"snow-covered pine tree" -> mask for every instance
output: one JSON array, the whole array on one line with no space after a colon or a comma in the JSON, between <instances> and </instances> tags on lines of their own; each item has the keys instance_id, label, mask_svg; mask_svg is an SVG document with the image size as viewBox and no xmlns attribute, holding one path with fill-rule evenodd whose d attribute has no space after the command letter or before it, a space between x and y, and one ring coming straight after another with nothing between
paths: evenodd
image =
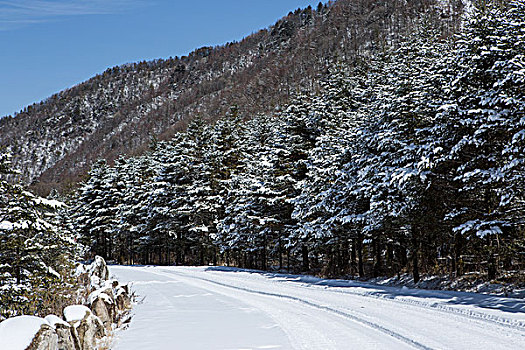
<instances>
[{"instance_id":1,"label":"snow-covered pine tree","mask_svg":"<svg viewBox=\"0 0 525 350\"><path fill-rule=\"evenodd\" d=\"M362 77L357 68L351 72L341 64L337 64L331 70L327 80L321 84L323 89L320 95L313 98L310 107L310 113L319 116L319 130L321 134L316 139L315 147L308 150L307 169L307 177L296 186L300 189L300 194L293 199L294 207L293 218L298 220L298 229L291 235L292 242L301 241L310 241L317 254L323 254L327 256L327 271L334 274L348 269L349 236L350 230L334 218L351 198L341 189L350 181L347 177L341 182L342 175L340 171L348 155L348 150L357 140L353 138L358 123L355 112L361 104L362 86Z\"/></svg>"},{"instance_id":2,"label":"snow-covered pine tree","mask_svg":"<svg viewBox=\"0 0 525 350\"><path fill-rule=\"evenodd\" d=\"M68 296L59 291L67 286L68 281L62 279L67 276L71 268L71 263L75 257L75 244L65 226L61 225L58 218L57 211L65 206L62 202L42 198L34 195L26 190L20 185L7 182L3 177L9 173L14 173L10 167L9 155L0 154L0 304L0 315L7 317L27 313L38 313L40 309L46 309L52 306L46 296L55 293L55 301Z\"/></svg>"},{"instance_id":3,"label":"snow-covered pine tree","mask_svg":"<svg viewBox=\"0 0 525 350\"><path fill-rule=\"evenodd\" d=\"M377 259L382 245L388 242L401 246L401 253L406 249L410 250L414 280L418 282L420 260L424 257L426 266L434 266L435 262L426 258L434 259L435 255L426 253L436 251L440 241L440 230L443 210L441 206L443 193L434 181L436 177L432 170L432 160L436 142L435 137L428 129L433 127L435 110L443 94L441 77L435 74L449 50L448 44L439 42L439 33L428 26L423 19L415 32L401 43L398 49L389 56L384 73L388 80L383 84L374 107L373 113L377 113L378 119L371 142L376 150L371 158L368 169L373 169L371 182L375 184L370 206L370 213L374 223L376 253Z\"/></svg>"},{"instance_id":4,"label":"snow-covered pine tree","mask_svg":"<svg viewBox=\"0 0 525 350\"><path fill-rule=\"evenodd\" d=\"M224 216L218 226L218 235L223 243L223 249L230 252L242 265L250 267L268 268L268 251L277 248L276 243L279 239L279 231L282 225L279 219L279 215L285 209L278 182L284 178L279 178L279 166L276 148L275 131L275 118L259 116L247 122L244 137L239 147L243 155L240 162L228 183L228 189L225 199L225 205Z\"/></svg>"},{"instance_id":5,"label":"snow-covered pine tree","mask_svg":"<svg viewBox=\"0 0 525 350\"><path fill-rule=\"evenodd\" d=\"M469 250L476 251L477 261L487 259L489 263L489 278L495 278L498 263L497 256L505 255L519 233L523 223L516 213L523 207L523 177L524 83L523 74L524 60L523 29L524 1L512 1L503 7L499 2L486 2L476 8L459 37L456 53L456 76L450 85L449 101L440 108L458 137L451 143L448 161L455 164L452 173L451 184L456 190L456 200L450 203L451 209L447 216L454 227L455 234L464 238L462 243L470 245Z\"/></svg>"},{"instance_id":6,"label":"snow-covered pine tree","mask_svg":"<svg viewBox=\"0 0 525 350\"><path fill-rule=\"evenodd\" d=\"M322 134L323 114L313 108L316 103L320 103L320 99L315 96L309 96L305 94L298 94L290 104L279 117L284 125L277 130L283 149L280 155L280 163L292 180L288 192L289 199L291 200L300 194L300 187L298 183L304 180L307 174L307 165L308 153L315 145L316 139ZM310 261L309 256L312 243L308 234L302 234L297 231L295 222L291 221L288 228L287 247L287 252L288 260L298 251L302 262L302 270L307 271L310 269ZM288 261L288 269L291 267Z\"/></svg>"},{"instance_id":7,"label":"snow-covered pine tree","mask_svg":"<svg viewBox=\"0 0 525 350\"><path fill-rule=\"evenodd\" d=\"M99 255L108 260L112 259L113 247L113 231L118 225L119 221L116 215L120 202L117 175L114 168L109 167L104 160L99 160L93 166L89 174L89 178L82 184L78 190L78 194L73 204L74 212L74 226L80 237L81 242L90 250L91 254Z\"/></svg>"},{"instance_id":8,"label":"snow-covered pine tree","mask_svg":"<svg viewBox=\"0 0 525 350\"><path fill-rule=\"evenodd\" d=\"M245 125L239 114L236 106L232 106L229 113L225 116L221 118L213 125L210 136L210 143L205 157L211 176L210 180L213 196L209 197L210 205L214 206L213 221L208 226L210 238L212 239L218 253L222 255L223 260L228 264L230 263L230 251L223 238L226 238L218 232L218 224L225 214L226 197L231 184L232 174L237 173L237 169L241 165L242 151L241 147L244 136L246 134Z\"/></svg>"},{"instance_id":9,"label":"snow-covered pine tree","mask_svg":"<svg viewBox=\"0 0 525 350\"><path fill-rule=\"evenodd\" d=\"M214 141L214 128L210 125L200 118L196 118L191 121L186 134L188 142L187 153L189 157L189 168L190 182L187 188L187 205L186 209L189 213L189 220L188 237L191 241L191 247L195 261L192 263L202 265L215 261L216 256L216 252L211 240L210 233L215 230L220 206L220 199L218 195L220 190L218 180L221 170L219 166L221 158L215 159L213 149Z\"/></svg>"},{"instance_id":10,"label":"snow-covered pine tree","mask_svg":"<svg viewBox=\"0 0 525 350\"><path fill-rule=\"evenodd\" d=\"M147 235L146 220L148 214L143 203L147 203L148 199L148 188L156 168L156 164L153 160L151 152L139 157L126 159L121 158L115 162L115 169L119 183L117 187L119 191L116 197L120 198L116 214L118 220L118 224L114 229L112 233L113 237L113 256L120 263L132 263L139 259L141 237Z\"/></svg>"},{"instance_id":11,"label":"snow-covered pine tree","mask_svg":"<svg viewBox=\"0 0 525 350\"><path fill-rule=\"evenodd\" d=\"M190 165L191 159L188 153L191 146L187 139L186 135L181 133L176 135L170 142L160 144L153 157L158 164L158 168L151 181L147 186L146 201L142 202L142 210L145 214L145 225L140 245L143 256L147 261L153 261L153 255L157 256L158 263L175 263L179 265L186 263L186 254L188 243L187 231L189 226L189 219L190 213L187 205L189 198L188 187L191 182ZM172 253L175 261L170 261Z\"/></svg>"}]
</instances>

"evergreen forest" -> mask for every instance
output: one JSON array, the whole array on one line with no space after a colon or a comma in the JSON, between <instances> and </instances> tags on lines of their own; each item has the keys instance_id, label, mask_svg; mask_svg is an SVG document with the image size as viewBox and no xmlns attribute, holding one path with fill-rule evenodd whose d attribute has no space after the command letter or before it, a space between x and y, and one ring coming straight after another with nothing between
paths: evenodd
<instances>
[{"instance_id":1,"label":"evergreen forest","mask_svg":"<svg viewBox=\"0 0 525 350\"><path fill-rule=\"evenodd\" d=\"M213 124L195 115L186 130L168 141L151 140L150 149L144 156L119 159L111 166L102 160L96 163L72 199L71 209L72 226L92 253L123 264L223 264L263 270L272 269L337 276L346 275L365 277L390 276L411 272L416 283L424 273L458 276L468 273L486 274L492 280L502 272L517 276L525 263L524 199L525 181L525 2L516 0L507 4L485 3L475 8L459 34L444 37L440 28L422 15L410 34L391 45L371 48L350 63L335 59L315 94L297 94L288 106L272 115L239 116L237 105Z\"/></svg>"}]
</instances>

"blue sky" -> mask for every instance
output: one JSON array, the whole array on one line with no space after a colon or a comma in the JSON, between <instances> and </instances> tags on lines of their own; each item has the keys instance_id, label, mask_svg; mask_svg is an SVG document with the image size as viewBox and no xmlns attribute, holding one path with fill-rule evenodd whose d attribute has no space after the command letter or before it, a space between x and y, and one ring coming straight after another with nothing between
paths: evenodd
<instances>
[{"instance_id":1,"label":"blue sky","mask_svg":"<svg viewBox=\"0 0 525 350\"><path fill-rule=\"evenodd\" d=\"M130 62L184 55L201 46L222 44L229 41L238 40L260 29L267 27L292 10L310 5L317 6L318 0L124 0L0 0L0 116L12 114L28 105L46 98L54 93L86 80L109 67Z\"/></svg>"}]
</instances>

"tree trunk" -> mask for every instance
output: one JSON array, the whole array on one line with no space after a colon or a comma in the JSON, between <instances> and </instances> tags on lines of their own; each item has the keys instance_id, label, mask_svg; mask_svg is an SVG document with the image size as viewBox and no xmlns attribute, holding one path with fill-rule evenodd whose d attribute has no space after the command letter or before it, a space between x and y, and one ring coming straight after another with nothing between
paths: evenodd
<instances>
[{"instance_id":1,"label":"tree trunk","mask_svg":"<svg viewBox=\"0 0 525 350\"><path fill-rule=\"evenodd\" d=\"M180 232L177 233L176 252L176 265L179 266L182 264L182 233Z\"/></svg>"},{"instance_id":2,"label":"tree trunk","mask_svg":"<svg viewBox=\"0 0 525 350\"><path fill-rule=\"evenodd\" d=\"M17 245L16 252L16 261L15 272L16 276L17 284L20 284L21 282L21 278L20 255L20 249Z\"/></svg>"},{"instance_id":3,"label":"tree trunk","mask_svg":"<svg viewBox=\"0 0 525 350\"><path fill-rule=\"evenodd\" d=\"M489 280L493 280L496 278L497 272L496 260L493 253L491 251L488 261L488 278Z\"/></svg>"},{"instance_id":4,"label":"tree trunk","mask_svg":"<svg viewBox=\"0 0 525 350\"><path fill-rule=\"evenodd\" d=\"M267 262L267 235L265 232L264 237L261 258L262 266L261 266L263 271L266 271L268 267Z\"/></svg>"},{"instance_id":5,"label":"tree trunk","mask_svg":"<svg viewBox=\"0 0 525 350\"><path fill-rule=\"evenodd\" d=\"M364 273L363 254L363 235L361 234L359 234L357 240L357 244L358 264L358 269L359 277L362 278L364 277Z\"/></svg>"},{"instance_id":6,"label":"tree trunk","mask_svg":"<svg viewBox=\"0 0 525 350\"><path fill-rule=\"evenodd\" d=\"M328 268L327 270L333 277L335 274L336 259L334 256L334 249L332 248L330 248L328 256Z\"/></svg>"},{"instance_id":7,"label":"tree trunk","mask_svg":"<svg viewBox=\"0 0 525 350\"><path fill-rule=\"evenodd\" d=\"M199 262L200 266L204 266L204 245L201 243L200 242L199 249Z\"/></svg>"},{"instance_id":8,"label":"tree trunk","mask_svg":"<svg viewBox=\"0 0 525 350\"><path fill-rule=\"evenodd\" d=\"M278 239L279 249L279 270L282 270L283 268L283 259L282 242L280 234Z\"/></svg>"},{"instance_id":9,"label":"tree trunk","mask_svg":"<svg viewBox=\"0 0 525 350\"><path fill-rule=\"evenodd\" d=\"M302 248L302 255L303 271L306 272L310 270L309 258L309 254L307 245L303 243Z\"/></svg>"},{"instance_id":10,"label":"tree trunk","mask_svg":"<svg viewBox=\"0 0 525 350\"><path fill-rule=\"evenodd\" d=\"M387 243L386 248L386 266L391 268L398 264L394 261L394 251L393 246L391 243Z\"/></svg>"},{"instance_id":11,"label":"tree trunk","mask_svg":"<svg viewBox=\"0 0 525 350\"><path fill-rule=\"evenodd\" d=\"M420 279L418 261L418 242L416 234L416 230L412 227L412 258L413 278L415 283L419 282Z\"/></svg>"},{"instance_id":12,"label":"tree trunk","mask_svg":"<svg viewBox=\"0 0 525 350\"><path fill-rule=\"evenodd\" d=\"M109 260L113 260L113 240L111 235L109 233L108 235L108 255L107 259Z\"/></svg>"},{"instance_id":13,"label":"tree trunk","mask_svg":"<svg viewBox=\"0 0 525 350\"><path fill-rule=\"evenodd\" d=\"M351 254L351 271L352 275L355 275L357 273L356 246L356 239L353 239L352 243Z\"/></svg>"},{"instance_id":14,"label":"tree trunk","mask_svg":"<svg viewBox=\"0 0 525 350\"><path fill-rule=\"evenodd\" d=\"M417 251L414 251L413 254L412 258L413 262L413 278L415 283L418 283L420 279L418 262Z\"/></svg>"},{"instance_id":15,"label":"tree trunk","mask_svg":"<svg viewBox=\"0 0 525 350\"><path fill-rule=\"evenodd\" d=\"M454 239L455 239L454 246L454 268L455 276L457 277L462 275L463 273L463 269L460 262L463 248L463 242L461 234L457 233L456 232Z\"/></svg>"},{"instance_id":16,"label":"tree trunk","mask_svg":"<svg viewBox=\"0 0 525 350\"><path fill-rule=\"evenodd\" d=\"M342 245L341 250L341 256L340 273L344 274L348 272L349 266L349 249L350 251L349 242L346 238Z\"/></svg>"},{"instance_id":17,"label":"tree trunk","mask_svg":"<svg viewBox=\"0 0 525 350\"><path fill-rule=\"evenodd\" d=\"M380 245L379 238L375 238L373 241L373 246L374 250L375 260L373 271L373 276L376 277L380 276L381 270L381 250Z\"/></svg>"},{"instance_id":18,"label":"tree trunk","mask_svg":"<svg viewBox=\"0 0 525 350\"><path fill-rule=\"evenodd\" d=\"M289 274L291 270L290 269L291 250L290 246L287 250L287 271Z\"/></svg>"}]
</instances>

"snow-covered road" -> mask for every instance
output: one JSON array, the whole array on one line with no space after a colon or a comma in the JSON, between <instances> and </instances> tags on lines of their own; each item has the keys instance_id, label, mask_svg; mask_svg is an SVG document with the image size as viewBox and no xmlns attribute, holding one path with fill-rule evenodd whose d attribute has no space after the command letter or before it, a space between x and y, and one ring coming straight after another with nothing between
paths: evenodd
<instances>
[{"instance_id":1,"label":"snow-covered road","mask_svg":"<svg viewBox=\"0 0 525 350\"><path fill-rule=\"evenodd\" d=\"M525 349L525 300L456 292L428 291L380 286L340 280L324 280L313 277L254 272L218 267L135 267L113 266L109 269L121 282L132 281L134 290L141 302L134 307L130 327L117 333L113 349L142 349L333 349Z\"/></svg>"}]
</instances>

